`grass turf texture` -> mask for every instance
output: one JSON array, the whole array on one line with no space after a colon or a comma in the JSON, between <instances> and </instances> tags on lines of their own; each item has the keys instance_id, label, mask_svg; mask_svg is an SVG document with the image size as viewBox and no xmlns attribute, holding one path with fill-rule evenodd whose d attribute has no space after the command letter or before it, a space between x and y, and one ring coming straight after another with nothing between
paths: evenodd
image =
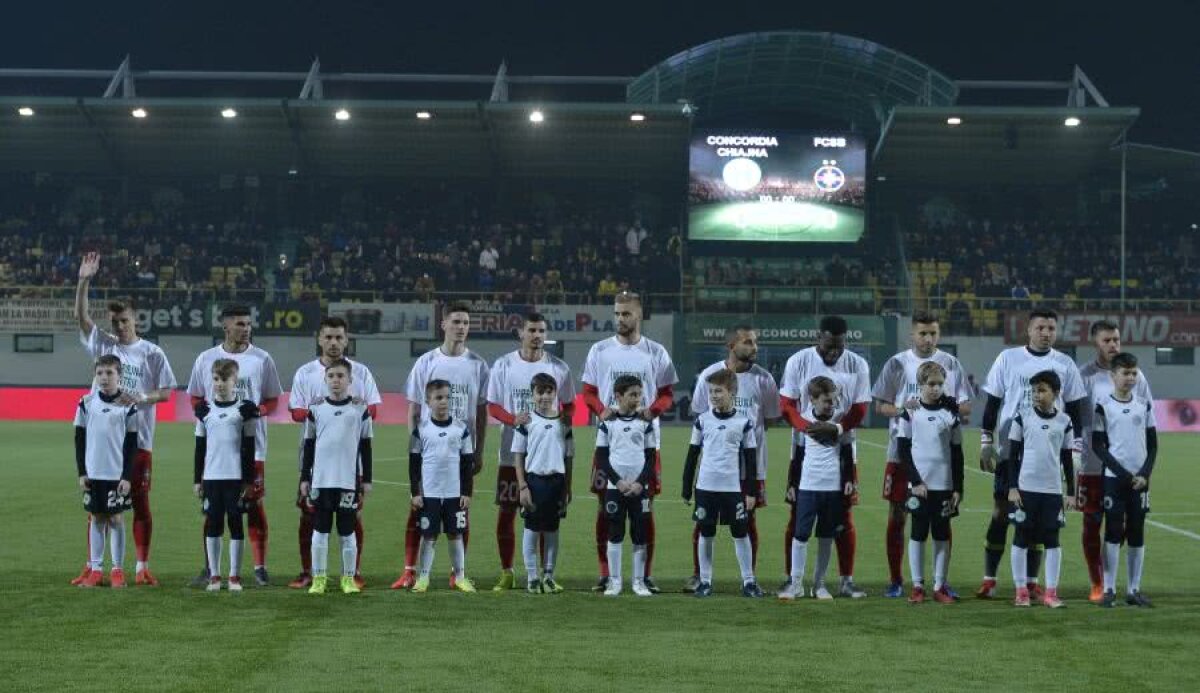
<instances>
[{"instance_id":1,"label":"grass turf texture","mask_svg":"<svg viewBox=\"0 0 1200 693\"><path fill-rule=\"evenodd\" d=\"M0 679L9 691L94 689L101 683L124 690L320 690L338 686L358 689L573 690L774 690L808 685L827 690L1001 690L1194 690L1200 602L1194 577L1200 562L1200 539L1149 525L1145 589L1158 608L1102 610L1086 602L1086 576L1079 547L1080 516L1072 513L1063 534L1065 610L1012 608L1007 553L1001 567L1002 600L982 602L969 597L978 583L991 477L969 471L964 514L956 519L951 581L964 595L962 604L909 606L905 600L880 597L887 576L883 540L886 506L878 497L883 463L883 430L865 431L860 449L862 503L855 512L859 538L856 579L872 593L864 600L777 602L741 598L731 540L723 529L715 553L717 595L704 601L676 592L691 572L690 513L677 499L688 428L665 427L665 494L656 505L658 546L654 574L667 593L645 600L626 593L614 601L588 592L596 577L593 525L596 502L585 490L592 433L584 428L576 436L582 460L575 481L576 498L564 523L558 577L569 590L563 595L491 594L498 568L494 532L495 429L473 510L468 572L486 593L467 595L448 591L446 542L439 542L430 594L416 595L386 589L401 569L403 524L407 511L405 428L377 428L377 484L365 510L364 594L315 596L281 586L297 572L295 427L272 426L267 500L271 532L269 566L275 587L214 595L184 587L202 563L198 502L191 494L191 426L161 424L155 454L153 567L162 587L84 590L67 585L83 564L85 527L74 476L70 427L64 424L1 423L5 462L1 466L0 618L8 624L0 657ZM1200 437L1163 435L1150 520L1200 534L1194 491L1200 481ZM786 431L772 430L770 506L760 511L760 581L770 594L782 578ZM335 539L330 548L331 573L341 566ZM133 583L132 531L125 566ZM247 547L243 574L249 577L251 554Z\"/></svg>"},{"instance_id":2,"label":"grass turf texture","mask_svg":"<svg viewBox=\"0 0 1200 693\"><path fill-rule=\"evenodd\" d=\"M864 211L852 207L814 202L716 202L693 206L689 214L688 237L694 241L826 242L857 242L864 230Z\"/></svg>"}]
</instances>

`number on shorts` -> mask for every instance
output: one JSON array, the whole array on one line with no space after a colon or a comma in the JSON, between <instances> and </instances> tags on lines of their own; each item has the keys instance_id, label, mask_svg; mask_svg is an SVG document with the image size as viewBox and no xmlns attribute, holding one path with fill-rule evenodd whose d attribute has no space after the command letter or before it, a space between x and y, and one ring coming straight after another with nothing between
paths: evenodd
<instances>
[{"instance_id":1,"label":"number on shorts","mask_svg":"<svg viewBox=\"0 0 1200 693\"><path fill-rule=\"evenodd\" d=\"M951 500L947 499L942 501L942 505L940 513L942 517L948 517L952 516L953 512Z\"/></svg>"},{"instance_id":2,"label":"number on shorts","mask_svg":"<svg viewBox=\"0 0 1200 693\"><path fill-rule=\"evenodd\" d=\"M651 511L651 502L649 498L643 497L641 500L641 509L643 514L650 513Z\"/></svg>"},{"instance_id":3,"label":"number on shorts","mask_svg":"<svg viewBox=\"0 0 1200 693\"><path fill-rule=\"evenodd\" d=\"M592 489L598 491L604 491L607 487L607 479L604 473L598 468L593 470L592 485Z\"/></svg>"},{"instance_id":4,"label":"number on shorts","mask_svg":"<svg viewBox=\"0 0 1200 693\"><path fill-rule=\"evenodd\" d=\"M747 519L747 515L744 502L738 502L735 507L735 520L739 521Z\"/></svg>"},{"instance_id":5,"label":"number on shorts","mask_svg":"<svg viewBox=\"0 0 1200 693\"><path fill-rule=\"evenodd\" d=\"M467 514L465 510L460 510L455 513L455 520L456 528L461 530L467 528Z\"/></svg>"},{"instance_id":6,"label":"number on shorts","mask_svg":"<svg viewBox=\"0 0 1200 693\"><path fill-rule=\"evenodd\" d=\"M350 492L342 492L340 499L339 508L347 510L352 510L356 508L355 497L356 493Z\"/></svg>"},{"instance_id":7,"label":"number on shorts","mask_svg":"<svg viewBox=\"0 0 1200 693\"><path fill-rule=\"evenodd\" d=\"M1146 490L1139 493L1140 506L1142 511L1149 511L1150 509L1149 494Z\"/></svg>"},{"instance_id":8,"label":"number on shorts","mask_svg":"<svg viewBox=\"0 0 1200 693\"><path fill-rule=\"evenodd\" d=\"M886 474L885 477L884 484L883 495L890 497L891 495L894 482L893 474Z\"/></svg>"}]
</instances>

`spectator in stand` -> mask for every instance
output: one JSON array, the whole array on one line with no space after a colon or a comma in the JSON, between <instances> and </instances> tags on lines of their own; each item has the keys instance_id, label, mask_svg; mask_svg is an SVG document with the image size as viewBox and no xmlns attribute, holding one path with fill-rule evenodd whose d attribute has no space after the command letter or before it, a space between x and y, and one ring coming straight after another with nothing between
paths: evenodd
<instances>
[{"instance_id":1,"label":"spectator in stand","mask_svg":"<svg viewBox=\"0 0 1200 693\"><path fill-rule=\"evenodd\" d=\"M1022 280L1018 278L1011 290L1011 298L1021 300L1026 300L1030 298L1030 293L1028 289L1024 284Z\"/></svg>"},{"instance_id":2,"label":"spectator in stand","mask_svg":"<svg viewBox=\"0 0 1200 693\"><path fill-rule=\"evenodd\" d=\"M642 245L648 235L647 231L642 227L640 221L636 221L630 228L625 236L625 246L630 256L637 257L640 255Z\"/></svg>"},{"instance_id":3,"label":"spectator in stand","mask_svg":"<svg viewBox=\"0 0 1200 693\"><path fill-rule=\"evenodd\" d=\"M423 273L421 277L417 279L414 285L414 289L417 293L420 302L432 302L436 289L434 281L429 273Z\"/></svg>"},{"instance_id":4,"label":"spectator in stand","mask_svg":"<svg viewBox=\"0 0 1200 693\"><path fill-rule=\"evenodd\" d=\"M498 264L500 255L493 242L489 241L486 246L481 252L479 256L479 265L482 270L486 270L489 274L497 272Z\"/></svg>"},{"instance_id":5,"label":"spectator in stand","mask_svg":"<svg viewBox=\"0 0 1200 693\"><path fill-rule=\"evenodd\" d=\"M599 283L596 290L597 300L601 302L610 302L616 295L618 290L618 286L611 273L607 273L603 279Z\"/></svg>"}]
</instances>

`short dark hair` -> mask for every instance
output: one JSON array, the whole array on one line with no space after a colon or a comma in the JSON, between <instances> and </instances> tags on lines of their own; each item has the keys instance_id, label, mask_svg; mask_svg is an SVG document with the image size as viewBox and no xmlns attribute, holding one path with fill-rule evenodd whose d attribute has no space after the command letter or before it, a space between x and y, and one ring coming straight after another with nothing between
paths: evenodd
<instances>
[{"instance_id":1,"label":"short dark hair","mask_svg":"<svg viewBox=\"0 0 1200 693\"><path fill-rule=\"evenodd\" d=\"M527 324L537 322L548 322L545 316L538 312L534 311L527 313L524 317L524 324Z\"/></svg>"},{"instance_id":2,"label":"short dark hair","mask_svg":"<svg viewBox=\"0 0 1200 693\"><path fill-rule=\"evenodd\" d=\"M750 325L746 323L738 323L726 329L724 337L725 337L725 345L732 345L736 340L739 333L744 332L753 332L754 328Z\"/></svg>"},{"instance_id":3,"label":"short dark hair","mask_svg":"<svg viewBox=\"0 0 1200 693\"><path fill-rule=\"evenodd\" d=\"M426 396L435 390L446 388L450 388L451 384L446 379L431 379L426 385L424 389Z\"/></svg>"},{"instance_id":4,"label":"short dark hair","mask_svg":"<svg viewBox=\"0 0 1200 693\"><path fill-rule=\"evenodd\" d=\"M239 372L239 365L236 360L225 358L215 360L212 367L212 372L222 378L227 378L233 376Z\"/></svg>"},{"instance_id":5,"label":"short dark hair","mask_svg":"<svg viewBox=\"0 0 1200 693\"><path fill-rule=\"evenodd\" d=\"M330 315L322 318L318 327L318 333L325 328L342 329L348 331L348 323L343 317Z\"/></svg>"},{"instance_id":6,"label":"short dark hair","mask_svg":"<svg viewBox=\"0 0 1200 693\"><path fill-rule=\"evenodd\" d=\"M1031 323L1034 319L1041 318L1057 321L1059 317L1057 312L1049 308L1037 308L1029 312L1028 319Z\"/></svg>"},{"instance_id":7,"label":"short dark hair","mask_svg":"<svg viewBox=\"0 0 1200 693\"><path fill-rule=\"evenodd\" d=\"M224 307L220 315L220 319L224 320L226 318L248 316L251 314L250 308L244 304L232 304Z\"/></svg>"},{"instance_id":8,"label":"short dark hair","mask_svg":"<svg viewBox=\"0 0 1200 693\"><path fill-rule=\"evenodd\" d=\"M107 310L111 313L120 313L134 310L134 305L132 299L127 298L111 299L107 304Z\"/></svg>"},{"instance_id":9,"label":"short dark hair","mask_svg":"<svg viewBox=\"0 0 1200 693\"><path fill-rule=\"evenodd\" d=\"M835 394L838 388L835 382L830 378L826 376L816 376L808 382L806 390L811 400L826 394Z\"/></svg>"},{"instance_id":10,"label":"short dark hair","mask_svg":"<svg viewBox=\"0 0 1200 693\"><path fill-rule=\"evenodd\" d=\"M1089 330L1090 337L1095 338L1100 332L1115 331L1119 331L1118 325L1113 321L1106 319L1101 319L1092 323Z\"/></svg>"},{"instance_id":11,"label":"short dark hair","mask_svg":"<svg viewBox=\"0 0 1200 693\"><path fill-rule=\"evenodd\" d=\"M631 303L635 303L640 306L642 305L641 297L638 293L631 291L622 291L615 295L614 302L616 304Z\"/></svg>"},{"instance_id":12,"label":"short dark hair","mask_svg":"<svg viewBox=\"0 0 1200 693\"><path fill-rule=\"evenodd\" d=\"M95 360L93 370L102 366L109 367L115 367L119 372L121 368L121 360L114 354L105 354L100 356Z\"/></svg>"},{"instance_id":13,"label":"short dark hair","mask_svg":"<svg viewBox=\"0 0 1200 693\"><path fill-rule=\"evenodd\" d=\"M618 377L614 383L613 388L614 393L618 396L624 395L627 391L633 387L644 387L641 379L633 375L623 375Z\"/></svg>"},{"instance_id":14,"label":"short dark hair","mask_svg":"<svg viewBox=\"0 0 1200 693\"><path fill-rule=\"evenodd\" d=\"M924 324L938 324L939 320L935 313L928 311L917 311L912 317L912 323L915 324L919 323Z\"/></svg>"},{"instance_id":15,"label":"short dark hair","mask_svg":"<svg viewBox=\"0 0 1200 693\"><path fill-rule=\"evenodd\" d=\"M848 330L848 325L845 319L839 316L830 315L823 317L820 321L819 326L820 332L826 332L834 336L845 335Z\"/></svg>"},{"instance_id":16,"label":"short dark hair","mask_svg":"<svg viewBox=\"0 0 1200 693\"><path fill-rule=\"evenodd\" d=\"M557 383L553 376L546 373L539 373L534 375L531 381L531 388L534 393L550 391L552 392L557 391L558 387Z\"/></svg>"},{"instance_id":17,"label":"short dark hair","mask_svg":"<svg viewBox=\"0 0 1200 693\"><path fill-rule=\"evenodd\" d=\"M443 318L448 317L450 314L459 312L471 315L471 308L468 303L461 301L457 301L448 305L443 312Z\"/></svg>"},{"instance_id":18,"label":"short dark hair","mask_svg":"<svg viewBox=\"0 0 1200 693\"><path fill-rule=\"evenodd\" d=\"M1133 369L1138 367L1138 359L1134 354L1127 352L1120 352L1111 359L1110 365L1113 370L1120 368Z\"/></svg>"},{"instance_id":19,"label":"short dark hair","mask_svg":"<svg viewBox=\"0 0 1200 693\"><path fill-rule=\"evenodd\" d=\"M1032 388L1039 384L1045 384L1056 394L1061 392L1062 387L1061 380L1058 374L1051 370L1045 370L1037 373L1030 378L1030 387Z\"/></svg>"},{"instance_id":20,"label":"short dark hair","mask_svg":"<svg viewBox=\"0 0 1200 693\"><path fill-rule=\"evenodd\" d=\"M718 385L727 389L732 393L736 393L738 388L737 377L735 373L727 368L722 368L708 375L705 382L711 385Z\"/></svg>"},{"instance_id":21,"label":"short dark hair","mask_svg":"<svg viewBox=\"0 0 1200 693\"><path fill-rule=\"evenodd\" d=\"M327 372L334 368L340 367L345 368L348 374L352 372L352 365L346 358L339 358L334 360L326 366L324 370Z\"/></svg>"}]
</instances>

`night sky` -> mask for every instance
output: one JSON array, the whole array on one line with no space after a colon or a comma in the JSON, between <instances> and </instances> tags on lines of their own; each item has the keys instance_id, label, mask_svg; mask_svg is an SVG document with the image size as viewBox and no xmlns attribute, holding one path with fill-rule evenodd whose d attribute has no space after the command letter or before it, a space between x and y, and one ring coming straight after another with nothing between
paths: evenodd
<instances>
[{"instance_id":1,"label":"night sky","mask_svg":"<svg viewBox=\"0 0 1200 693\"><path fill-rule=\"evenodd\" d=\"M1085 70L1112 105L1137 105L1144 110L1131 140L1200 151L1200 2L991 3L859 2L716 3L712 2L630 3L535 2L305 1L285 3L167 1L151 2L75 2L7 3L0 47L0 67L113 68L130 52L136 68L305 71L314 54L320 56L325 71L492 73L504 58L513 74L636 75L675 52L712 39L743 32L790 29L837 32L862 37L906 53L957 79L1067 79L1075 63ZM1065 93L1046 93L1044 105L1065 105ZM0 94L14 94L13 85L0 82Z\"/></svg>"}]
</instances>

